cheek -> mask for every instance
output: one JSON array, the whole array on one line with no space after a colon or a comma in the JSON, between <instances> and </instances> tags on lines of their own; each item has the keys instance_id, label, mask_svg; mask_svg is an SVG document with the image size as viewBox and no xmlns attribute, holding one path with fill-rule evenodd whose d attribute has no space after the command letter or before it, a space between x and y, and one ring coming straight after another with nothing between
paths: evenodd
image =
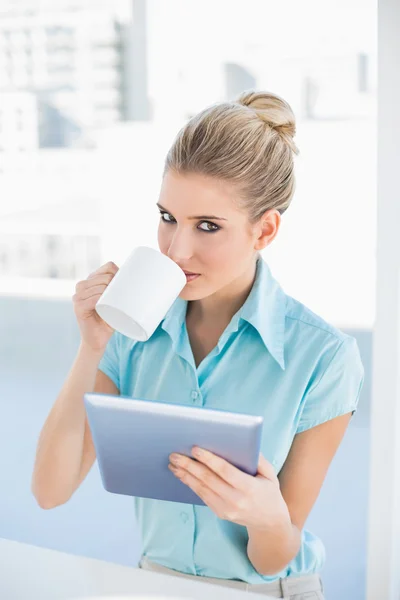
<instances>
[{"instance_id":1,"label":"cheek","mask_svg":"<svg viewBox=\"0 0 400 600\"><path fill-rule=\"evenodd\" d=\"M249 254L250 246L248 239L234 231L230 231L220 234L210 235L211 240L206 244L204 244L204 251L209 254L212 258L213 263L220 265L226 265L228 269L230 265L236 263Z\"/></svg>"},{"instance_id":2,"label":"cheek","mask_svg":"<svg viewBox=\"0 0 400 600\"><path fill-rule=\"evenodd\" d=\"M223 244L219 245L215 244L207 244L204 248L201 254L203 264L205 268L205 272L207 276L207 283L218 288L223 285L228 281L233 278L236 268L237 259L230 246Z\"/></svg>"},{"instance_id":3,"label":"cheek","mask_svg":"<svg viewBox=\"0 0 400 600\"><path fill-rule=\"evenodd\" d=\"M218 234L203 234L200 239L201 243L197 244L196 251L202 263L208 267L212 271L217 271L228 261L229 263L230 248L224 235Z\"/></svg>"},{"instance_id":4,"label":"cheek","mask_svg":"<svg viewBox=\"0 0 400 600\"><path fill-rule=\"evenodd\" d=\"M157 238L158 240L159 249L161 253L166 254L168 250L169 246L169 239L168 235L165 230L165 228L161 226L161 223L158 228Z\"/></svg>"},{"instance_id":5,"label":"cheek","mask_svg":"<svg viewBox=\"0 0 400 600\"><path fill-rule=\"evenodd\" d=\"M252 246L247 239L242 238L238 236L230 236L230 239L225 239L223 244L209 244L205 252L208 254L203 254L206 258L208 268L209 280L219 286L229 282L234 279L247 268L252 252Z\"/></svg>"}]
</instances>

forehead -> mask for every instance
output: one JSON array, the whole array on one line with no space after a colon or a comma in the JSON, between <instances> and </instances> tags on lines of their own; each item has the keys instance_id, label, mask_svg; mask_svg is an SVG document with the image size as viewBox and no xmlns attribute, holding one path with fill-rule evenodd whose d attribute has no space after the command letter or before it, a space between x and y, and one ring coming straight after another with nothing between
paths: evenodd
<instances>
[{"instance_id":1,"label":"forehead","mask_svg":"<svg viewBox=\"0 0 400 600\"><path fill-rule=\"evenodd\" d=\"M218 214L218 216L229 218L228 215L243 214L237 204L239 198L234 185L224 181L198 174L178 174L169 170L164 176L159 197L159 202L166 208L172 211L179 211L181 215L188 214L199 214L199 210L202 214Z\"/></svg>"}]
</instances>

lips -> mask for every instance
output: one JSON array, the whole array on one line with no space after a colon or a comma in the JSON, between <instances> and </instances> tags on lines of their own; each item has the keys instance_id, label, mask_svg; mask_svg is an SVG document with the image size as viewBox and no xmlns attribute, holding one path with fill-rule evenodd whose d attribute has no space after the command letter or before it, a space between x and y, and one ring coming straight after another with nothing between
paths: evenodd
<instances>
[{"instance_id":1,"label":"lips","mask_svg":"<svg viewBox=\"0 0 400 600\"><path fill-rule=\"evenodd\" d=\"M184 270L182 271L186 274L185 275L189 276L200 275L197 273L189 272L189 271Z\"/></svg>"}]
</instances>

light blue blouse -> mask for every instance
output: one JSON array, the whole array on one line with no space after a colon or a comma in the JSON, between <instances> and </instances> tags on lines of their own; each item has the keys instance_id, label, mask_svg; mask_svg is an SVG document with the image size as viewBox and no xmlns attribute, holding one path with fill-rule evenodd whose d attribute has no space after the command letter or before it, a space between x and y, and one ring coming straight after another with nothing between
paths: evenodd
<instances>
[{"instance_id":1,"label":"light blue blouse","mask_svg":"<svg viewBox=\"0 0 400 600\"><path fill-rule=\"evenodd\" d=\"M295 435L340 415L355 411L364 379L364 372L356 340L330 325L302 304L286 294L274 278L265 260L261 256L257 263L256 279L245 303L234 316L213 350L196 368L187 332L185 319L187 302L178 298L149 340L140 343L115 332L111 338L99 367L116 385L122 395L174 403L225 409L264 416L264 423L261 451L278 473L284 464ZM239 579L252 584L261 584L281 577L305 575L320 571L325 560L324 546L317 536L303 528L300 552L283 571L273 576L262 576L253 567L247 556L248 535L245 527L217 518L209 508L157 500L135 498L135 510L142 541L142 552L149 560L182 572L216 578Z\"/></svg>"}]
</instances>

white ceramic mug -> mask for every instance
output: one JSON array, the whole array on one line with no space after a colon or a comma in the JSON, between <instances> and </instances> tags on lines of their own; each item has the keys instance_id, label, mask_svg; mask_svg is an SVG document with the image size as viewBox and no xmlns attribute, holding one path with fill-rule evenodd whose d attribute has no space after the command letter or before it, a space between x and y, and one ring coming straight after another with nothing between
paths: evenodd
<instances>
[{"instance_id":1,"label":"white ceramic mug","mask_svg":"<svg viewBox=\"0 0 400 600\"><path fill-rule=\"evenodd\" d=\"M134 249L117 273L96 304L96 310L100 317L114 329L131 338L141 341L145 341L149 339L176 299L187 282L185 274L181 268L169 258L153 248L141 246Z\"/></svg>"}]
</instances>

